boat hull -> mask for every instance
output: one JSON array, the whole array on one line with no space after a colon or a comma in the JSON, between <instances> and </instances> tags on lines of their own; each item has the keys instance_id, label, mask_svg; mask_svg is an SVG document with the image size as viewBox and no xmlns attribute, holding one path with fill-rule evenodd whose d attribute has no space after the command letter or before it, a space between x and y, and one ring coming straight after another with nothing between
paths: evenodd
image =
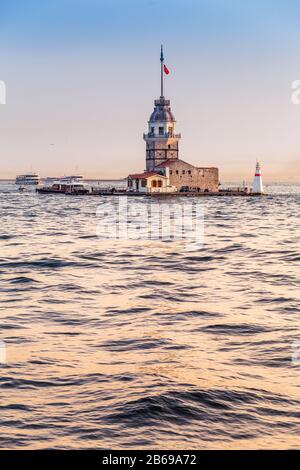
<instances>
[{"instance_id":1,"label":"boat hull","mask_svg":"<svg viewBox=\"0 0 300 470\"><path fill-rule=\"evenodd\" d=\"M50 188L36 188L36 192L43 194L54 194L73 195L85 195L89 193L89 190L87 189L76 190L70 191L62 190L58 190Z\"/></svg>"}]
</instances>

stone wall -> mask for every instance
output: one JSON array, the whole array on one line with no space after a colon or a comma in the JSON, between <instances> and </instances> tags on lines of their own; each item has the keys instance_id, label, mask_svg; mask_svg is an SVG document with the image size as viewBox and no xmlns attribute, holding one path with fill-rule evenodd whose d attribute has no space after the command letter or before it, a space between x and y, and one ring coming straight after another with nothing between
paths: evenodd
<instances>
[{"instance_id":1,"label":"stone wall","mask_svg":"<svg viewBox=\"0 0 300 470\"><path fill-rule=\"evenodd\" d=\"M213 192L217 192L219 189L219 172L218 168L202 168L196 167L180 160L170 162L168 166L169 170L169 177L170 185L175 187L179 190L184 186L188 187L192 190L196 190Z\"/></svg>"},{"instance_id":2,"label":"stone wall","mask_svg":"<svg viewBox=\"0 0 300 470\"><path fill-rule=\"evenodd\" d=\"M148 141L146 145L146 165L147 171L153 171L155 167L164 161L168 159L173 159L178 158L178 141L174 139L162 140L151 141Z\"/></svg>"}]
</instances>

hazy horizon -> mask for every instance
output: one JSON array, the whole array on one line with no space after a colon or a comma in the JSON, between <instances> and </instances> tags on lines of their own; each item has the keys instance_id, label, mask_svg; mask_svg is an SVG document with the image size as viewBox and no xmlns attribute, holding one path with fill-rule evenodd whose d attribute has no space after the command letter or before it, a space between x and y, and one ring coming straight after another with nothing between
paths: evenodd
<instances>
[{"instance_id":1,"label":"hazy horizon","mask_svg":"<svg viewBox=\"0 0 300 470\"><path fill-rule=\"evenodd\" d=\"M252 181L257 158L261 161L264 182L299 182L300 152L299 135L300 107L291 104L291 83L300 78L300 64L298 57L299 30L297 21L300 5L294 0L283 3L278 0L253 1L249 4L220 0L172 0L130 0L126 1L54 0L51 4L30 0L25 4L19 0L3 5L0 21L0 48L1 58L0 77L7 85L7 104L0 106L0 179L33 170L44 176L69 174L75 171L94 179L122 178L130 173L145 170L145 145L143 138L154 101L159 95L159 52L161 42L165 47L166 62L171 73L166 79L165 92L177 120L177 130L181 133L180 158L198 166L215 166L219 168L221 181Z\"/></svg>"}]
</instances>

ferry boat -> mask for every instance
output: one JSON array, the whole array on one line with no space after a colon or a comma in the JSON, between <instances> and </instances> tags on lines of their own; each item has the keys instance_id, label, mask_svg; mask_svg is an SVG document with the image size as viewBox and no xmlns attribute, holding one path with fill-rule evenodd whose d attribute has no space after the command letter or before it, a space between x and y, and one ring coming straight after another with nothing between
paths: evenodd
<instances>
[{"instance_id":1,"label":"ferry boat","mask_svg":"<svg viewBox=\"0 0 300 470\"><path fill-rule=\"evenodd\" d=\"M89 189L85 185L83 181L83 176L63 176L60 180L52 182L52 184L41 187L36 189L37 193L50 194L59 194L84 195L89 193Z\"/></svg>"},{"instance_id":2,"label":"ferry boat","mask_svg":"<svg viewBox=\"0 0 300 470\"><path fill-rule=\"evenodd\" d=\"M40 183L40 179L38 175L36 174L31 174L33 173L29 174L19 175L16 177L15 184L19 186L19 190L23 190L28 189L31 187L35 187L39 185Z\"/></svg>"},{"instance_id":3,"label":"ferry boat","mask_svg":"<svg viewBox=\"0 0 300 470\"><path fill-rule=\"evenodd\" d=\"M72 175L70 176L64 176L60 178L61 183L62 182L69 183L75 183L73 182L79 183L83 183L84 179L83 176L79 175Z\"/></svg>"}]
</instances>

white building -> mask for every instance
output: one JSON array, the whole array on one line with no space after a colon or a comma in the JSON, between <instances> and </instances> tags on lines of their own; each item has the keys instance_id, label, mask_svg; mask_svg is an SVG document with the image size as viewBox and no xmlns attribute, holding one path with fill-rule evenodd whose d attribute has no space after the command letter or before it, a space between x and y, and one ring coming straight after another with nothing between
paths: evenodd
<instances>
[{"instance_id":1,"label":"white building","mask_svg":"<svg viewBox=\"0 0 300 470\"><path fill-rule=\"evenodd\" d=\"M165 193L171 191L168 187L168 177L158 174L154 172L145 172L140 174L135 174L129 175L127 181L128 183L127 190L131 192L146 193L156 192L160 192Z\"/></svg>"}]
</instances>

